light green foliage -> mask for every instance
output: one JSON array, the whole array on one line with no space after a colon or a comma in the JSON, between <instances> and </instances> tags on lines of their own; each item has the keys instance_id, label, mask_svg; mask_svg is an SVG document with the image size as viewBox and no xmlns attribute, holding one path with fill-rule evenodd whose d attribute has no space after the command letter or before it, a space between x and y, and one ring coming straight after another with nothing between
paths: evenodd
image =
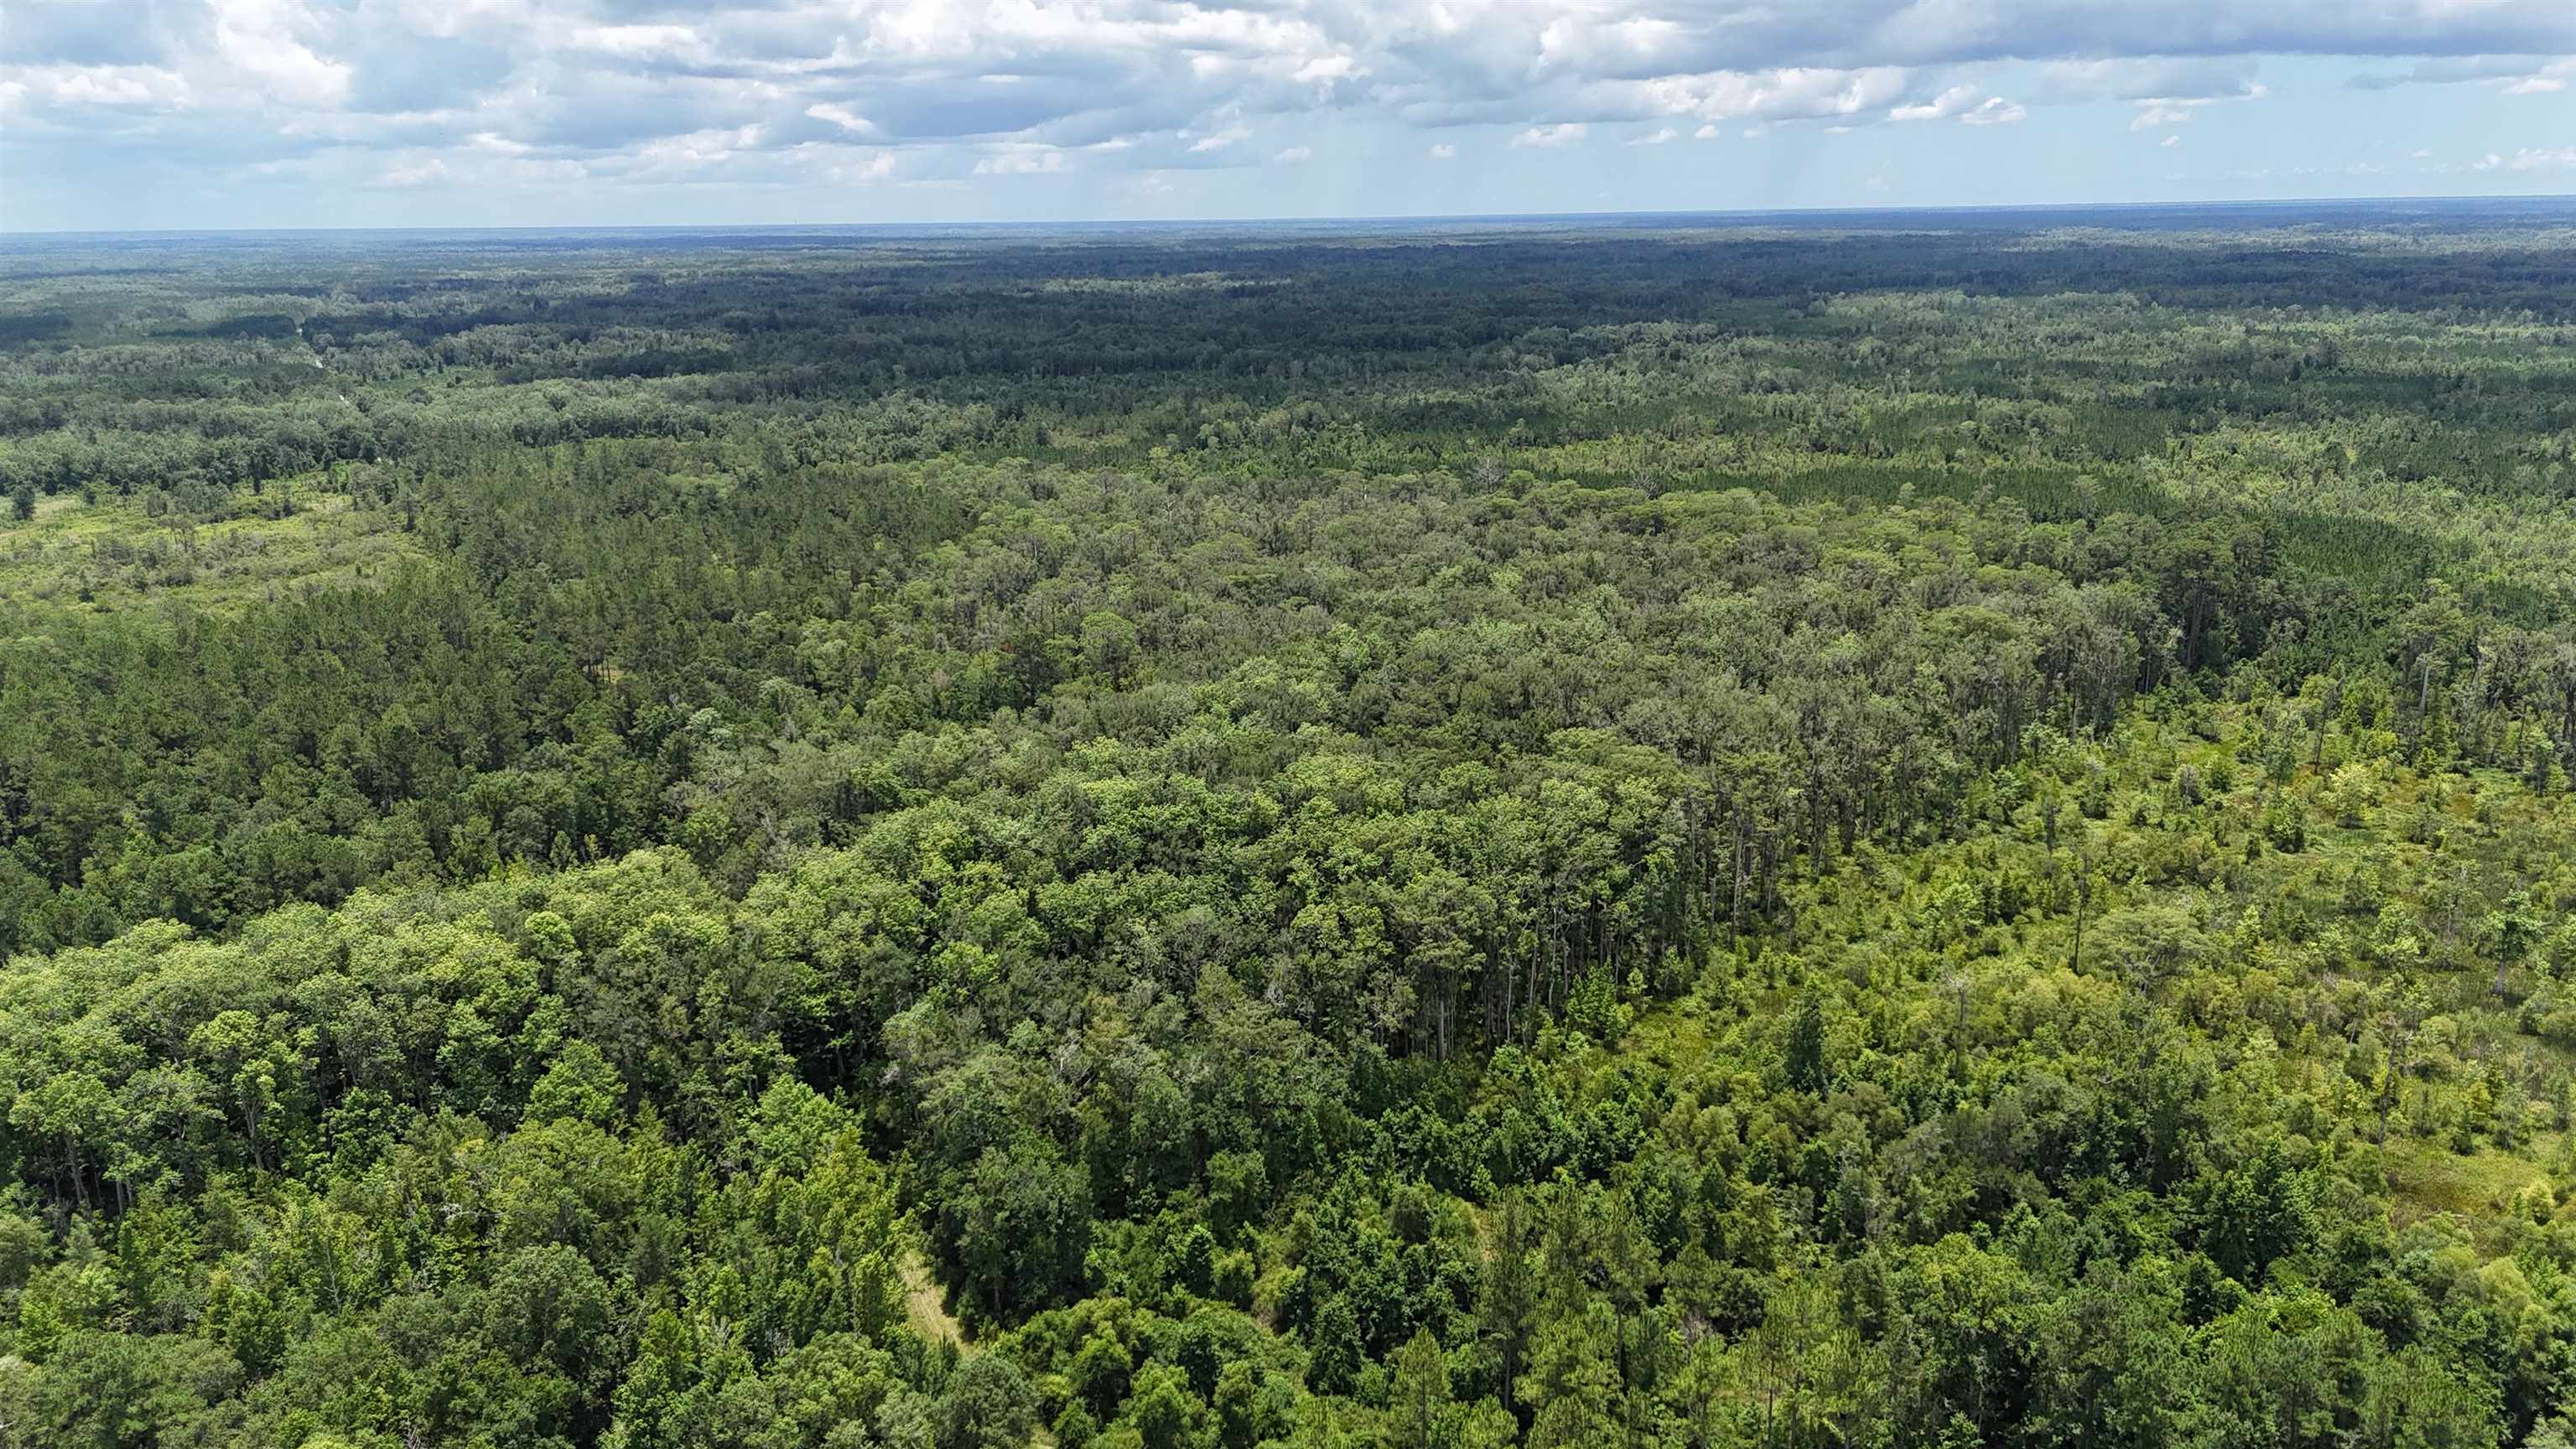
<instances>
[{"instance_id":1,"label":"light green foliage","mask_svg":"<svg viewBox=\"0 0 2576 1449\"><path fill-rule=\"evenodd\" d=\"M1208 237L720 243L253 242L113 274L41 243L13 251L0 402L0 956L0 1445L866 1449L1650 1446L2476 1446L2565 1443L2576 1407L2576 873L2576 597L2567 236L2510 218L2354 232L1464 234L1260 244Z\"/></svg>"}]
</instances>

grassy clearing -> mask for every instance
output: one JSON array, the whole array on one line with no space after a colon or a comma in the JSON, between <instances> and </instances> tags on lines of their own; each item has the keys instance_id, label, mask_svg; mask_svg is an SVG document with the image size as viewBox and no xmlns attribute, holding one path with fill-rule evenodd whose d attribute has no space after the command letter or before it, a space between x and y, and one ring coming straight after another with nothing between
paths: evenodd
<instances>
[{"instance_id":1,"label":"grassy clearing","mask_svg":"<svg viewBox=\"0 0 2576 1449\"><path fill-rule=\"evenodd\" d=\"M206 522L153 518L127 502L88 504L68 495L43 500L33 520L0 524L0 608L26 624L108 614L178 603L197 611L220 612L273 602L290 592L363 585L414 552L414 544L389 515L355 508L344 495L299 493L295 512L283 518L245 517Z\"/></svg>"},{"instance_id":2,"label":"grassy clearing","mask_svg":"<svg viewBox=\"0 0 2576 1449\"><path fill-rule=\"evenodd\" d=\"M917 1252L906 1254L901 1266L907 1318L912 1328L928 1342L953 1344L963 1349L971 1347L960 1321L946 1308L944 1292L934 1277L926 1260Z\"/></svg>"}]
</instances>

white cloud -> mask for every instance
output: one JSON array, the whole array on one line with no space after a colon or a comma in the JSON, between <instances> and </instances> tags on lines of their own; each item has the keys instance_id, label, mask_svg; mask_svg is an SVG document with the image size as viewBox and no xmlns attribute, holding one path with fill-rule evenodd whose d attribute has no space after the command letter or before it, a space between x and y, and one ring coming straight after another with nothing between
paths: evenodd
<instances>
[{"instance_id":1,"label":"white cloud","mask_svg":"<svg viewBox=\"0 0 2576 1449\"><path fill-rule=\"evenodd\" d=\"M449 172L444 162L436 158L429 158L421 161L389 168L380 177L380 184L392 187L418 187L447 179Z\"/></svg>"},{"instance_id":2,"label":"white cloud","mask_svg":"<svg viewBox=\"0 0 2576 1449\"><path fill-rule=\"evenodd\" d=\"M860 159L833 166L828 173L831 180L844 184L864 184L886 179L894 175L897 163L895 154L887 149L869 153Z\"/></svg>"},{"instance_id":3,"label":"white cloud","mask_svg":"<svg viewBox=\"0 0 2576 1449\"><path fill-rule=\"evenodd\" d=\"M1846 120L1893 106L1907 91L1907 72L1893 66L1860 69L1786 68L1757 72L1716 72L1662 77L1635 84L1634 99L1648 114L1685 115L1704 122L1741 120Z\"/></svg>"},{"instance_id":4,"label":"white cloud","mask_svg":"<svg viewBox=\"0 0 2576 1449\"><path fill-rule=\"evenodd\" d=\"M2514 96L2552 95L2563 91L2576 76L2576 55L2454 55L2438 55L2418 62L2405 72L2366 74L2355 78L2351 84L2364 89L2383 89L2416 84L2480 83Z\"/></svg>"},{"instance_id":5,"label":"white cloud","mask_svg":"<svg viewBox=\"0 0 2576 1449\"><path fill-rule=\"evenodd\" d=\"M0 83L0 92L18 102L37 101L65 108L102 107L125 109L184 109L192 100L186 77L165 67L138 65L54 65L14 67L2 73L8 78Z\"/></svg>"},{"instance_id":6,"label":"white cloud","mask_svg":"<svg viewBox=\"0 0 2576 1449\"><path fill-rule=\"evenodd\" d=\"M174 175L220 177L272 162L310 163L301 174L370 186L396 170L460 188L561 163L604 186L860 175L901 160L907 184L1062 170L1074 156L1107 172L1282 163L1259 136L1323 134L1311 124L1478 128L1523 147L1570 146L1602 134L1642 144L1796 128L1933 122L2002 125L2057 105L2120 103L2139 133L2162 138L2212 104L2262 94L2254 78L2268 56L2362 57L2362 85L2472 84L2533 116L2576 87L2576 3L2561 0L2166 0L1430 0L17 0L9 5L0 95L14 154L77 177L109 138L148 135L155 163ZM1455 157L1454 142L1422 138L1435 160Z\"/></svg>"},{"instance_id":7,"label":"white cloud","mask_svg":"<svg viewBox=\"0 0 2576 1449\"><path fill-rule=\"evenodd\" d=\"M1510 144L1517 148L1555 148L1567 146L1583 140L1588 135L1588 126L1581 122L1566 122L1530 126L1514 136Z\"/></svg>"},{"instance_id":8,"label":"white cloud","mask_svg":"<svg viewBox=\"0 0 2576 1449\"><path fill-rule=\"evenodd\" d=\"M2190 122L2199 110L2222 102L2260 100L2269 93L2261 84L2249 84L2234 94L2177 97L2165 96L2138 98L2135 102L2138 109L2127 128L2133 132L2162 129Z\"/></svg>"},{"instance_id":9,"label":"white cloud","mask_svg":"<svg viewBox=\"0 0 2576 1449\"><path fill-rule=\"evenodd\" d=\"M2045 61L2027 68L2031 79L2022 87L2026 99L2039 104L2068 104L2151 101L2160 98L2222 98L2247 96L2260 88L2255 78L2256 58L2241 53L2182 58L2157 56Z\"/></svg>"},{"instance_id":10,"label":"white cloud","mask_svg":"<svg viewBox=\"0 0 2576 1449\"><path fill-rule=\"evenodd\" d=\"M1435 143L1429 147L1428 154L1431 159L1444 161L1453 159L1456 155L1456 147L1450 143Z\"/></svg>"},{"instance_id":11,"label":"white cloud","mask_svg":"<svg viewBox=\"0 0 2576 1449\"><path fill-rule=\"evenodd\" d=\"M2371 178L2387 175L2386 168L2375 163L2355 162L2338 165L2311 165L2241 169L2231 173L2236 179L2256 181L2288 179L2332 178L2336 179Z\"/></svg>"},{"instance_id":12,"label":"white cloud","mask_svg":"<svg viewBox=\"0 0 2576 1449\"><path fill-rule=\"evenodd\" d=\"M211 0L213 49L234 71L269 97L293 105L320 108L336 106L348 96L353 78L350 65L320 56L303 38L324 28L321 19L291 0Z\"/></svg>"},{"instance_id":13,"label":"white cloud","mask_svg":"<svg viewBox=\"0 0 2576 1449\"><path fill-rule=\"evenodd\" d=\"M1055 173L1064 169L1064 153L1055 147L1040 145L1011 145L976 161L972 169L976 175L1026 175Z\"/></svg>"},{"instance_id":14,"label":"white cloud","mask_svg":"<svg viewBox=\"0 0 2576 1449\"><path fill-rule=\"evenodd\" d=\"M825 121L847 131L863 135L875 133L878 128L870 121L841 103L827 102L808 106L802 113L811 118Z\"/></svg>"},{"instance_id":15,"label":"white cloud","mask_svg":"<svg viewBox=\"0 0 2576 1449\"><path fill-rule=\"evenodd\" d=\"M726 129L706 129L655 139L635 148L627 165L635 172L673 176L705 171L759 147L766 132L758 124Z\"/></svg>"},{"instance_id":16,"label":"white cloud","mask_svg":"<svg viewBox=\"0 0 2576 1449\"><path fill-rule=\"evenodd\" d=\"M2163 138L2159 145L2168 148L2180 145L2182 138L2177 134L2169 134Z\"/></svg>"},{"instance_id":17,"label":"white cloud","mask_svg":"<svg viewBox=\"0 0 2576 1449\"><path fill-rule=\"evenodd\" d=\"M2554 148L2520 148L2510 157L2491 152L2473 164L2473 169L2479 171L2507 170L2521 172L2548 170L2576 170L2576 145Z\"/></svg>"},{"instance_id":18,"label":"white cloud","mask_svg":"<svg viewBox=\"0 0 2576 1449\"><path fill-rule=\"evenodd\" d=\"M1929 101L1895 106L1889 112L1889 119L1900 122L1915 122L1939 119L1958 114L1978 99L1980 90L1970 83L1950 87Z\"/></svg>"},{"instance_id":19,"label":"white cloud","mask_svg":"<svg viewBox=\"0 0 2576 1449\"><path fill-rule=\"evenodd\" d=\"M670 24L636 24L605 26L580 26L572 32L571 43L621 59L706 58L707 46L690 26Z\"/></svg>"},{"instance_id":20,"label":"white cloud","mask_svg":"<svg viewBox=\"0 0 2576 1449\"><path fill-rule=\"evenodd\" d=\"M1276 164L1287 165L1298 165L1312 160L1315 154L1312 148L1300 145L1286 148L1277 153L1273 159Z\"/></svg>"}]
</instances>

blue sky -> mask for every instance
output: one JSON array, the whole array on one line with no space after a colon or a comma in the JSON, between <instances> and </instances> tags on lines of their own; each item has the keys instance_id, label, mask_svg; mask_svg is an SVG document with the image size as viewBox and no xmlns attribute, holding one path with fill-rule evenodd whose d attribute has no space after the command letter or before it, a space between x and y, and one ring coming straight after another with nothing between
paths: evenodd
<instances>
[{"instance_id":1,"label":"blue sky","mask_svg":"<svg viewBox=\"0 0 2576 1449\"><path fill-rule=\"evenodd\" d=\"M680 4L640 0L10 0L0 43L0 226L10 230L333 226L666 224L1358 216L2576 193L2576 0L1117 0L847 0Z\"/></svg>"}]
</instances>

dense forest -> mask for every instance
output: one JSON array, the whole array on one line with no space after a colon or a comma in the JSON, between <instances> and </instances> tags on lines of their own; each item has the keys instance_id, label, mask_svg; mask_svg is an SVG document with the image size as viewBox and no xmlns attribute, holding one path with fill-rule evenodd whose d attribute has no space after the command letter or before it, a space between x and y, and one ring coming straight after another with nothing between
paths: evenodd
<instances>
[{"instance_id":1,"label":"dense forest","mask_svg":"<svg viewBox=\"0 0 2576 1449\"><path fill-rule=\"evenodd\" d=\"M2465 209L2163 212L1326 228L540 233L0 240L0 1445L846 1449L1662 1446L2576 1446L2576 210L2535 203Z\"/></svg>"}]
</instances>

